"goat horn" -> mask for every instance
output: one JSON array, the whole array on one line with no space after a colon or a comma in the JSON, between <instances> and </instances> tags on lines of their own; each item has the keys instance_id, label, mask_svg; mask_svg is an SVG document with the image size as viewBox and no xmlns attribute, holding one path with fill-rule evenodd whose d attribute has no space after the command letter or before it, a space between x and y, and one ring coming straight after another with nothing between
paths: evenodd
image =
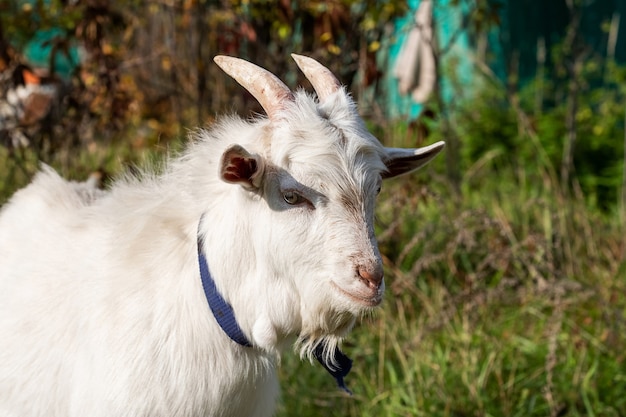
<instances>
[{"instance_id":1,"label":"goat horn","mask_svg":"<svg viewBox=\"0 0 626 417\"><path fill-rule=\"evenodd\" d=\"M321 103L323 101L329 96L341 88L341 84L331 71L317 61L309 57L295 54L290 54L300 69L311 83L317 94Z\"/></svg>"},{"instance_id":2,"label":"goat horn","mask_svg":"<svg viewBox=\"0 0 626 417\"><path fill-rule=\"evenodd\" d=\"M263 68L242 59L221 55L214 57L214 62L225 72L235 80L255 97L271 120L276 120L281 109L283 109L285 100L294 101L294 96L290 89L279 79L273 74Z\"/></svg>"}]
</instances>

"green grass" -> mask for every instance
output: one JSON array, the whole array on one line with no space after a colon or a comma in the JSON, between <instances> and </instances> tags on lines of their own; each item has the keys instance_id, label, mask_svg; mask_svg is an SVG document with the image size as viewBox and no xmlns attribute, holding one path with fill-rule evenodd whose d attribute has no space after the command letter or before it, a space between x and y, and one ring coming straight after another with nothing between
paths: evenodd
<instances>
[{"instance_id":1,"label":"green grass","mask_svg":"<svg viewBox=\"0 0 626 417\"><path fill-rule=\"evenodd\" d=\"M568 416L626 416L626 290L623 229L618 216L591 211L580 198L562 196L553 180L536 166L522 169L502 162L502 155L495 154L473 166L466 175L461 196L453 197L440 172L443 158L420 173L387 181L380 197L377 218L378 237L385 260L387 292L382 308L374 315L363 319L346 341L344 349L355 361L347 382L355 395L342 394L320 365L303 362L292 352L285 352L280 370L283 400L277 416ZM138 163L153 158L152 153L121 146L56 157L50 163L67 176L78 180L97 167L116 173L129 163ZM36 158L28 153L17 158L0 149L0 203L28 180L37 167Z\"/></svg>"}]
</instances>

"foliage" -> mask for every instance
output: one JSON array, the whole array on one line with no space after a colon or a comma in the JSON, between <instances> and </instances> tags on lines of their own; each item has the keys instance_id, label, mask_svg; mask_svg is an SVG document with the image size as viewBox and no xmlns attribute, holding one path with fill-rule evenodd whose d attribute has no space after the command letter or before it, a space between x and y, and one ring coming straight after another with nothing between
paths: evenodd
<instances>
[{"instance_id":1,"label":"foliage","mask_svg":"<svg viewBox=\"0 0 626 417\"><path fill-rule=\"evenodd\" d=\"M564 84L553 78L536 80L523 87L519 94L519 110L511 104L512 96L498 83L486 83L485 87L459 107L455 115L460 134L463 139L463 165L466 169L474 162L494 154L497 149L499 157L493 163L503 166L519 163L538 169L543 164L546 169L556 172L563 156L563 143L567 134L566 120L567 102ZM622 176L626 100L626 67L621 67L610 61L600 67L596 59L585 63L580 81L581 85L575 117L577 138L574 154L575 177L588 203L606 210L612 210L619 201ZM536 109L537 95L543 98L542 108ZM528 125L523 126L526 118Z\"/></svg>"},{"instance_id":2,"label":"foliage","mask_svg":"<svg viewBox=\"0 0 626 417\"><path fill-rule=\"evenodd\" d=\"M406 11L406 1L364 1L346 0L295 2L268 2L264 0L216 2L205 0L186 0L179 2L163 2L151 0L136 0L122 4L109 1L87 0L68 2L57 0L14 0L0 6L0 41L4 39L11 45L8 66L26 62L23 53L31 41L47 31L53 31L47 47L52 49L49 60L58 62L80 51L80 61L64 85L64 97L59 119L31 128L28 135L44 161L63 146L88 146L96 140L107 144L125 130L126 136L139 133L139 137L132 139L138 146L171 139L181 135L181 126L202 125L214 114L229 106L247 110L259 110L256 103L248 97L232 103L230 90L236 88L234 82L224 83L224 77L210 60L219 53L241 56L278 73L286 73L285 68L294 66L289 57L290 52L303 52L332 63L331 68L348 85L361 73L360 82L369 85L380 76L374 58L388 21ZM44 61L37 64L54 69L54 62Z\"/></svg>"},{"instance_id":3,"label":"foliage","mask_svg":"<svg viewBox=\"0 0 626 417\"><path fill-rule=\"evenodd\" d=\"M52 158L54 153L69 147L88 146L96 140L106 143L125 126L132 114L132 105L136 92L132 81L123 77L119 71L120 57L109 46L110 39L118 35L123 24L122 16L105 2L96 1L66 2L58 0L6 1L0 9L0 36L7 44L0 47L7 49L4 59L10 62L0 62L0 70L8 72L14 71L18 64L27 64L44 73L40 82L55 86L59 92L59 99L55 103L55 109L43 120L35 125L20 127L42 160ZM30 51L30 62L24 55Z\"/></svg>"}]
</instances>

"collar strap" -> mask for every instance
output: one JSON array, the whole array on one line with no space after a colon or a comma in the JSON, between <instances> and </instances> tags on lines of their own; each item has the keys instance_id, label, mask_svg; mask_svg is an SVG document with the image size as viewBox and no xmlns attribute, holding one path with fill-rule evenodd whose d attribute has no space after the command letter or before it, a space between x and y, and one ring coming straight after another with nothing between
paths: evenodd
<instances>
[{"instance_id":1,"label":"collar strap","mask_svg":"<svg viewBox=\"0 0 626 417\"><path fill-rule=\"evenodd\" d=\"M204 253L202 242L198 234L197 244L198 260L203 289L210 308L218 324L230 339L242 346L247 347L252 347L252 343L247 338L238 324L232 306L221 296L211 275L208 267L208 263ZM327 361L323 354L324 348L324 342L320 342L316 347L314 351L314 356L326 370L336 381L339 388L350 394L353 394L346 386L344 382L344 378L350 371L352 364L352 360L345 355L338 347L334 350L332 361Z\"/></svg>"},{"instance_id":2,"label":"collar strap","mask_svg":"<svg viewBox=\"0 0 626 417\"><path fill-rule=\"evenodd\" d=\"M314 355L317 360L336 381L339 388L352 396L352 392L347 387L344 381L344 377L349 373L352 366L352 360L347 356L336 346L331 363L326 360L323 354L324 348L324 343L322 342L315 347Z\"/></svg>"},{"instance_id":3,"label":"collar strap","mask_svg":"<svg viewBox=\"0 0 626 417\"><path fill-rule=\"evenodd\" d=\"M247 339L237 322L232 306L223 298L217 289L215 282L210 274L207 261L205 256L200 238L198 236L198 259L201 279L205 295L207 299L210 308L216 320L224 332L234 341L240 345L248 347L252 346L251 342Z\"/></svg>"}]
</instances>

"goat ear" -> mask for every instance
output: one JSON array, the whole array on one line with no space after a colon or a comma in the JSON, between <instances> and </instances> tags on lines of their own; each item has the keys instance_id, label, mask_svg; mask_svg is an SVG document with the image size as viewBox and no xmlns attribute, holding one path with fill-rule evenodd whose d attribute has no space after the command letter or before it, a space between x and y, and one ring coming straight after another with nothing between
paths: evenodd
<instances>
[{"instance_id":1,"label":"goat ear","mask_svg":"<svg viewBox=\"0 0 626 417\"><path fill-rule=\"evenodd\" d=\"M390 178L411 172L421 167L427 163L442 150L445 144L442 140L434 144L428 146L415 149L389 148L385 148L387 155L384 161L388 171L382 173L383 179Z\"/></svg>"},{"instance_id":2,"label":"goat ear","mask_svg":"<svg viewBox=\"0 0 626 417\"><path fill-rule=\"evenodd\" d=\"M239 145L232 145L223 153L220 168L220 177L225 181L231 183L239 184L249 189L255 189L259 187L264 167L263 160L257 155L250 154L249 152Z\"/></svg>"}]
</instances>

